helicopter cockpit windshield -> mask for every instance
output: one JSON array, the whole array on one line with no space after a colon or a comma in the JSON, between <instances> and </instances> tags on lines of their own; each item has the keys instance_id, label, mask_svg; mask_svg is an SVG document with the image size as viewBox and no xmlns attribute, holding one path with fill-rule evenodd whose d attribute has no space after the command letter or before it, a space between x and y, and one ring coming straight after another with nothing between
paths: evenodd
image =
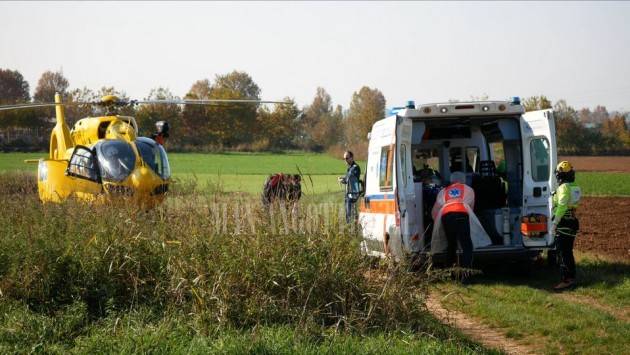
<instances>
[{"instance_id":1,"label":"helicopter cockpit windshield","mask_svg":"<svg viewBox=\"0 0 630 355\"><path fill-rule=\"evenodd\" d=\"M101 172L101 176L104 180L118 182L124 180L135 169L136 157L132 148L127 142L120 140L105 140L97 143L95 147Z\"/></svg>"},{"instance_id":2,"label":"helicopter cockpit windshield","mask_svg":"<svg viewBox=\"0 0 630 355\"><path fill-rule=\"evenodd\" d=\"M141 157L145 164L148 166L163 179L169 179L171 174L169 162L164 148L153 140L145 137L138 137L135 142Z\"/></svg>"}]
</instances>

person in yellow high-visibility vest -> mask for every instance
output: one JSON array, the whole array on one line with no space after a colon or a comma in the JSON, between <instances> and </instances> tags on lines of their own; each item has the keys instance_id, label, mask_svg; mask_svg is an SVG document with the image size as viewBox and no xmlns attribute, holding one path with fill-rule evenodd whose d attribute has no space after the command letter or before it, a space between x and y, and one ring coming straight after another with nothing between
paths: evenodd
<instances>
[{"instance_id":1,"label":"person in yellow high-visibility vest","mask_svg":"<svg viewBox=\"0 0 630 355\"><path fill-rule=\"evenodd\" d=\"M575 213L581 197L581 189L575 182L575 172L569 161L561 161L556 168L556 178L559 186L553 195L553 203L552 230L555 236L558 264L560 268L560 273L561 281L553 288L558 292L575 286L576 269L573 248L576 236L579 230L579 222Z\"/></svg>"}]
</instances>

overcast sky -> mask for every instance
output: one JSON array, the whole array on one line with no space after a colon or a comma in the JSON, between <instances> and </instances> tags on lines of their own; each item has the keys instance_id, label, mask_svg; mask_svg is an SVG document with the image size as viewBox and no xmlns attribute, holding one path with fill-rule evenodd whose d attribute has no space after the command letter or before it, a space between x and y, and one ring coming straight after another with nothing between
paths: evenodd
<instances>
[{"instance_id":1,"label":"overcast sky","mask_svg":"<svg viewBox=\"0 0 630 355\"><path fill-rule=\"evenodd\" d=\"M194 81L237 70L248 72L261 88L264 99L295 98L300 105L309 104L318 86L325 87L335 102L347 108L353 92L366 85L384 92L388 107L400 105L410 98L420 103L465 99L486 94L492 99L545 94L553 100L564 98L576 108L604 104L609 110L630 110L630 2L534 3L530 2L432 3L327 2L323 3L171 3L165 2L113 3L4 3L0 4L0 68L18 69L29 82L33 91L42 72L62 68L72 87L99 88L106 85L122 89L132 98L145 98L152 87L167 86L175 95L184 96Z\"/></svg>"}]
</instances>

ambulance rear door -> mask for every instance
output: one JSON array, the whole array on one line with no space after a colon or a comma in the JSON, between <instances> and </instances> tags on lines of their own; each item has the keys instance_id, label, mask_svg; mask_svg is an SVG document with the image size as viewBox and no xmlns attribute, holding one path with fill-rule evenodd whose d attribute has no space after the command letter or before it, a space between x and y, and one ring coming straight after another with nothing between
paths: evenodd
<instances>
[{"instance_id":1,"label":"ambulance rear door","mask_svg":"<svg viewBox=\"0 0 630 355\"><path fill-rule=\"evenodd\" d=\"M528 248L547 247L553 245L554 237L551 233L552 192L555 185L554 169L557 164L557 152L554 119L552 109L528 112L521 115L520 124L522 141L523 163L523 203L522 216L543 215L547 217L547 233L539 237L530 238L523 235L523 245Z\"/></svg>"},{"instance_id":2,"label":"ambulance rear door","mask_svg":"<svg viewBox=\"0 0 630 355\"><path fill-rule=\"evenodd\" d=\"M400 250L400 236L397 231L395 214L396 210L395 181L395 165L396 134L397 116L390 116L376 122L373 126L370 134L367 165L365 175L365 196L360 200L359 211L359 222L361 226L363 239L362 248L368 255L383 256L391 253L397 256Z\"/></svg>"},{"instance_id":3,"label":"ambulance rear door","mask_svg":"<svg viewBox=\"0 0 630 355\"><path fill-rule=\"evenodd\" d=\"M409 252L418 252L421 248L419 226L420 218L416 204L413 176L413 170L411 150L412 128L413 121L409 118L403 117L397 117L396 138L396 186L398 211L397 216L399 218L403 249ZM422 127L425 125L421 123Z\"/></svg>"}]
</instances>

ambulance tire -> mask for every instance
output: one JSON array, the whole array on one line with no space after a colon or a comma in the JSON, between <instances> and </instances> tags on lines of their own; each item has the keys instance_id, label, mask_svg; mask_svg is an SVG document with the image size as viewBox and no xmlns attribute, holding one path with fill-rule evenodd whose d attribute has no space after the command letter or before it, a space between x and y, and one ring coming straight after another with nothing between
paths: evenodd
<instances>
[{"instance_id":1,"label":"ambulance tire","mask_svg":"<svg viewBox=\"0 0 630 355\"><path fill-rule=\"evenodd\" d=\"M530 276L534 269L536 269L538 264L537 261L539 257L535 256L530 258L525 259L514 262L511 270L513 275L519 277L526 277Z\"/></svg>"},{"instance_id":2,"label":"ambulance tire","mask_svg":"<svg viewBox=\"0 0 630 355\"><path fill-rule=\"evenodd\" d=\"M528 261L518 261L520 262L516 262L511 265L511 272L514 276L519 277L527 277L531 274L533 263Z\"/></svg>"}]
</instances>

